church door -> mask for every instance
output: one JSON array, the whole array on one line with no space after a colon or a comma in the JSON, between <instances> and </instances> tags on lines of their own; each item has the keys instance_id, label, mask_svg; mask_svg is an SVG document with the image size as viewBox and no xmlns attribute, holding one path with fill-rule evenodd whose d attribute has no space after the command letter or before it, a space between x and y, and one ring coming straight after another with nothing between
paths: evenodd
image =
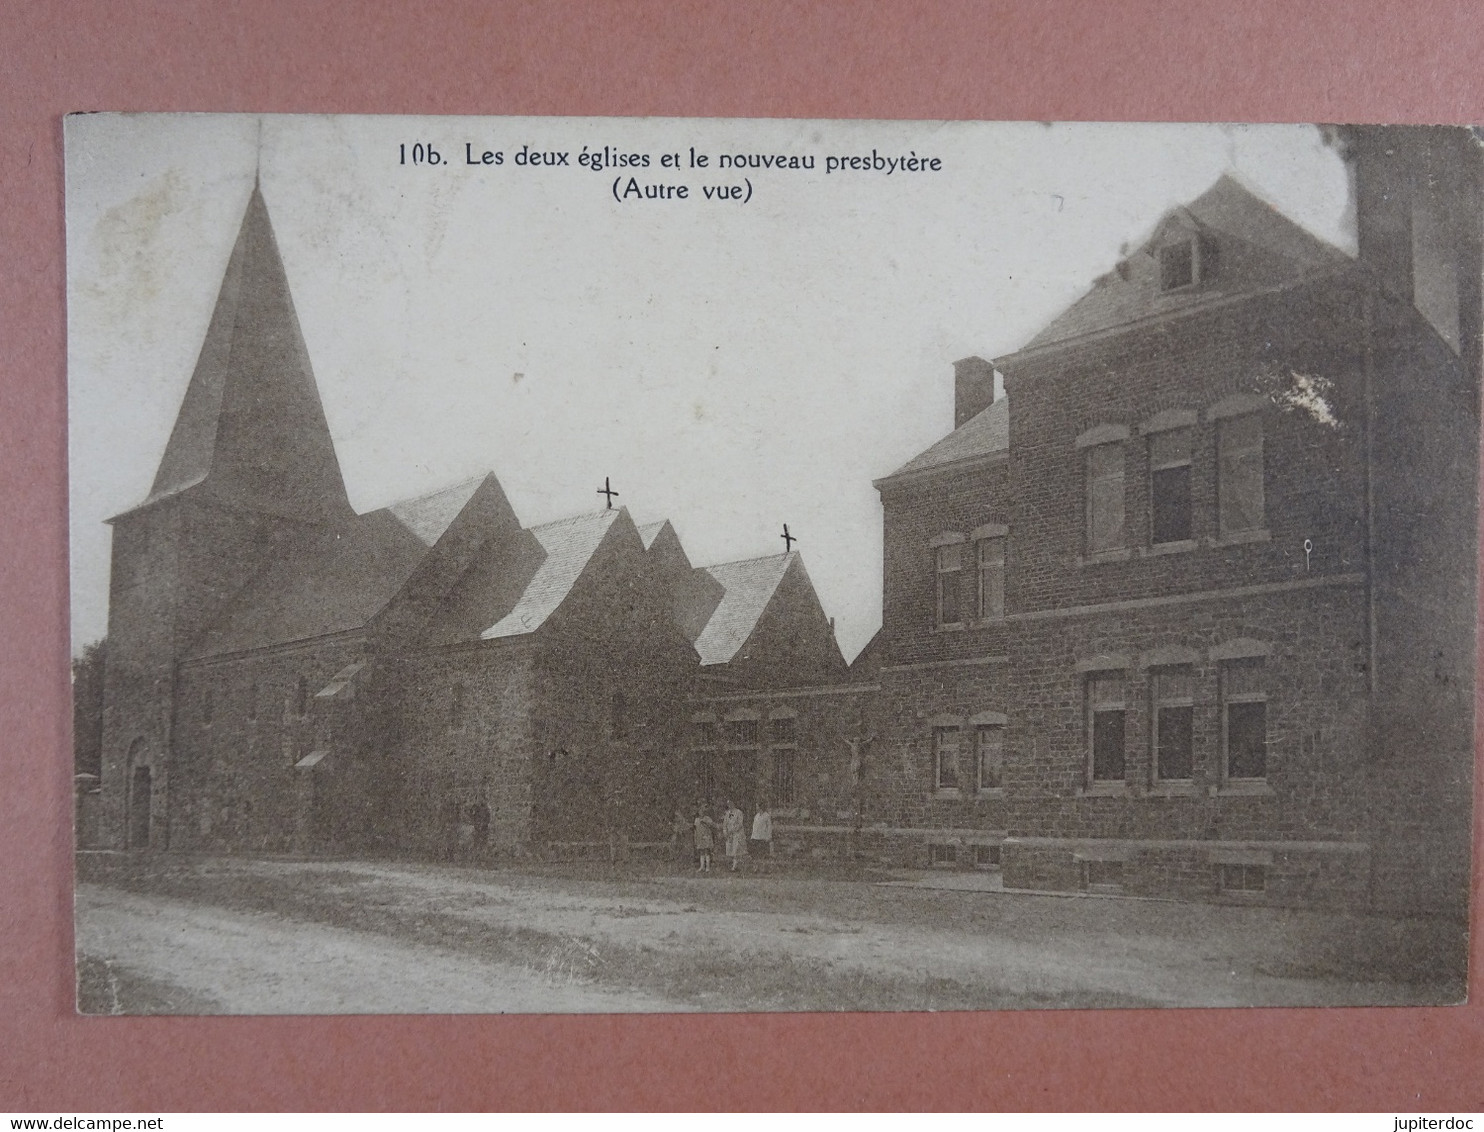
<instances>
[{"instance_id":1,"label":"church door","mask_svg":"<svg viewBox=\"0 0 1484 1132\"><path fill-rule=\"evenodd\" d=\"M151 768L147 766L134 766L131 774L128 820L128 848L148 848L150 843L152 788Z\"/></svg>"}]
</instances>

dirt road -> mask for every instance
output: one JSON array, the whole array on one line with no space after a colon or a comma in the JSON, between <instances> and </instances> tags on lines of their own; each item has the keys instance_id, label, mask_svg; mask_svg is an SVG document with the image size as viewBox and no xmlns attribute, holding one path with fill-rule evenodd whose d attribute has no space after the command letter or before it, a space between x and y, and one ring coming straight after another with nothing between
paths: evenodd
<instances>
[{"instance_id":1,"label":"dirt road","mask_svg":"<svg viewBox=\"0 0 1484 1132\"><path fill-rule=\"evenodd\" d=\"M136 895L96 885L80 885L77 894L78 952L142 978L186 991L201 1013L239 1014L628 1012L686 1010L688 1006L649 995L579 983L561 972L550 975L519 966L489 962L442 949L407 944L381 936L257 913L227 911L163 897Z\"/></svg>"},{"instance_id":2,"label":"dirt road","mask_svg":"<svg viewBox=\"0 0 1484 1132\"><path fill-rule=\"evenodd\" d=\"M1062 1006L1215 1006L1439 1003L1457 999L1462 987L1446 973L1463 953L1462 931L1454 925L1273 909L925 890L795 875L711 878L610 871L532 873L354 861L162 858L117 861L79 891L78 940L83 953L182 991L187 1004L205 1001L226 1012L558 1011L850 1009L932 1009Z\"/></svg>"}]
</instances>

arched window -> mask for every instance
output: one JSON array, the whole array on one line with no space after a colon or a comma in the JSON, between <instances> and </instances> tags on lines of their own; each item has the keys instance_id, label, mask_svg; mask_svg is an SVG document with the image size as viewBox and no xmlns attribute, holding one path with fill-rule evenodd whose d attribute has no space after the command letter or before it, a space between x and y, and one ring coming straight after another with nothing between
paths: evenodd
<instances>
[{"instance_id":1,"label":"arched window","mask_svg":"<svg viewBox=\"0 0 1484 1132\"><path fill-rule=\"evenodd\" d=\"M463 729L465 721L465 684L457 683L453 685L451 695L449 725L451 730L458 731Z\"/></svg>"},{"instance_id":2,"label":"arched window","mask_svg":"<svg viewBox=\"0 0 1484 1132\"><path fill-rule=\"evenodd\" d=\"M628 709L626 695L622 689L614 689L611 698L610 721L613 738L620 740L626 738L629 730Z\"/></svg>"}]
</instances>

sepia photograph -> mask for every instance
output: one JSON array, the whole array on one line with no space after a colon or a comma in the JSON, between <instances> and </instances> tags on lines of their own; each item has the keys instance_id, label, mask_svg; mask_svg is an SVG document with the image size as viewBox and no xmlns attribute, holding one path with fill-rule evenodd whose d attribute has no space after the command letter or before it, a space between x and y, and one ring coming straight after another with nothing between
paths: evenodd
<instances>
[{"instance_id":1,"label":"sepia photograph","mask_svg":"<svg viewBox=\"0 0 1484 1132\"><path fill-rule=\"evenodd\" d=\"M1466 1002L1473 785L1484 172L1478 133L1462 127L90 114L65 122L77 1010L90 1015L728 1012L1444 1005Z\"/></svg>"}]
</instances>

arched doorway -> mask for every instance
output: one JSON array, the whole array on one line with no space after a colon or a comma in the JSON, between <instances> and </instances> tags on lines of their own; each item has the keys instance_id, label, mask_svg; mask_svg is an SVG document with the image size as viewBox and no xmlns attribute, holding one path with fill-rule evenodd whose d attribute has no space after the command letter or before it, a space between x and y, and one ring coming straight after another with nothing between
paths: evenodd
<instances>
[{"instance_id":1,"label":"arched doorway","mask_svg":"<svg viewBox=\"0 0 1484 1132\"><path fill-rule=\"evenodd\" d=\"M149 848L153 783L151 767L145 761L145 741L141 738L134 741L129 751L128 766L127 832L126 848Z\"/></svg>"}]
</instances>

